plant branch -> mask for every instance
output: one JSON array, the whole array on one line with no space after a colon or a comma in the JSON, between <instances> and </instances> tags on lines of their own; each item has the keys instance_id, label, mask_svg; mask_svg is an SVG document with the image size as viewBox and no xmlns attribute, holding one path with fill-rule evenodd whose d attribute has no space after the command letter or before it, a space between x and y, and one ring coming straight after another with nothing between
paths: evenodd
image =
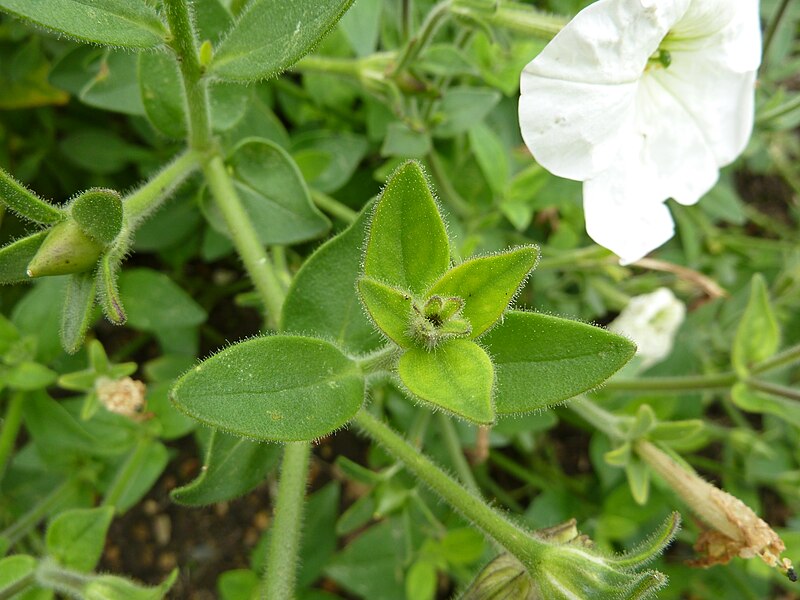
<instances>
[{"instance_id":1,"label":"plant branch","mask_svg":"<svg viewBox=\"0 0 800 600\"><path fill-rule=\"evenodd\" d=\"M744 381L748 386L754 389L774 395L780 396L792 400L800 401L800 390L793 388L776 384L753 378L749 378Z\"/></svg>"},{"instance_id":2,"label":"plant branch","mask_svg":"<svg viewBox=\"0 0 800 600\"><path fill-rule=\"evenodd\" d=\"M546 544L540 541L502 514L494 510L444 472L429 459L419 452L402 437L363 408L356 416L353 422L367 435L404 464L409 471L434 491L456 510L518 559L533 573L538 572L538 560Z\"/></svg>"},{"instance_id":3,"label":"plant branch","mask_svg":"<svg viewBox=\"0 0 800 600\"><path fill-rule=\"evenodd\" d=\"M202 167L215 202L222 213L234 244L267 310L268 321L274 329L279 322L284 296L284 292L279 280L253 225L235 189L221 157L215 155Z\"/></svg>"},{"instance_id":4,"label":"plant branch","mask_svg":"<svg viewBox=\"0 0 800 600\"><path fill-rule=\"evenodd\" d=\"M751 373L758 374L794 364L800 361L800 343L788 348L757 364L752 367Z\"/></svg>"},{"instance_id":5,"label":"plant branch","mask_svg":"<svg viewBox=\"0 0 800 600\"><path fill-rule=\"evenodd\" d=\"M455 428L452 422L448 416L441 412L436 414L443 440L449 455L458 476L467 489L477 497L481 496L480 488L465 457Z\"/></svg>"},{"instance_id":6,"label":"plant branch","mask_svg":"<svg viewBox=\"0 0 800 600\"><path fill-rule=\"evenodd\" d=\"M164 6L168 23L173 37L171 45L177 56L184 88L188 120L189 142L190 149L208 150L211 140L211 132L209 102L206 82L203 78L203 70L200 65L196 39L188 4L185 0L164 0Z\"/></svg>"},{"instance_id":7,"label":"plant branch","mask_svg":"<svg viewBox=\"0 0 800 600\"><path fill-rule=\"evenodd\" d=\"M732 372L719 373L721 374L690 376L658 377L646 377L639 379L617 379L608 381L603 387L604 390L627 392L641 392L670 394L680 392L703 391L729 388L737 382L738 378L736 374Z\"/></svg>"},{"instance_id":8,"label":"plant branch","mask_svg":"<svg viewBox=\"0 0 800 600\"><path fill-rule=\"evenodd\" d=\"M134 192L125 198L125 210L128 221L127 226L129 230L134 230L138 224L155 211L171 194L192 172L200 167L200 156L196 151L188 150L177 157L151 179Z\"/></svg>"},{"instance_id":9,"label":"plant branch","mask_svg":"<svg viewBox=\"0 0 800 600\"><path fill-rule=\"evenodd\" d=\"M278 598L294 599L294 588L296 576L296 563L300 540L302 518L311 445L307 442L292 442L284 445L284 453L272 527L266 565L261 585L261 597L265 599Z\"/></svg>"}]
</instances>

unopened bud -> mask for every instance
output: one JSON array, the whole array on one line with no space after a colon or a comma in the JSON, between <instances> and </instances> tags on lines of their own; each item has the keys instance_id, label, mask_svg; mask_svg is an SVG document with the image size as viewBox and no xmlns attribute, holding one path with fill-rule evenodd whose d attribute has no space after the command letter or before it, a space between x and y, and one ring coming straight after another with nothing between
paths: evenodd
<instances>
[{"instance_id":1,"label":"unopened bud","mask_svg":"<svg viewBox=\"0 0 800 600\"><path fill-rule=\"evenodd\" d=\"M73 220L66 220L54 226L50 231L39 249L31 260L27 267L27 273L29 277L53 276L85 272L93 268L96 264L103 250L103 246L87 236Z\"/></svg>"}]
</instances>

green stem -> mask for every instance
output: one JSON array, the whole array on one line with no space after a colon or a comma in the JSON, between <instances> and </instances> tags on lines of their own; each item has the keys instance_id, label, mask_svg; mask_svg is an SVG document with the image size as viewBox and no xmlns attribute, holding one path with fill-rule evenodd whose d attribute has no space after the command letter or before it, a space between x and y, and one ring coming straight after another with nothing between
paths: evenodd
<instances>
[{"instance_id":1,"label":"green stem","mask_svg":"<svg viewBox=\"0 0 800 600\"><path fill-rule=\"evenodd\" d=\"M501 0L495 4L484 0L455 0L451 11L457 14L479 20L487 23L548 41L554 37L568 22L567 18L556 15L545 14L528 5L509 1Z\"/></svg>"},{"instance_id":2,"label":"green stem","mask_svg":"<svg viewBox=\"0 0 800 600\"><path fill-rule=\"evenodd\" d=\"M773 18L770 22L765 33L762 53L763 59L762 66L762 70L764 69L769 58L768 53L776 33L785 13L790 1L791 0L782 0Z\"/></svg>"},{"instance_id":3,"label":"green stem","mask_svg":"<svg viewBox=\"0 0 800 600\"><path fill-rule=\"evenodd\" d=\"M358 213L349 207L343 204L334 198L317 190L312 188L311 191L311 197L315 205L322 210L335 217L349 224L356 220Z\"/></svg>"},{"instance_id":4,"label":"green stem","mask_svg":"<svg viewBox=\"0 0 800 600\"><path fill-rule=\"evenodd\" d=\"M394 343L389 343L383 347L357 360L357 364L359 368L364 374L368 375L388 370L401 350Z\"/></svg>"},{"instance_id":5,"label":"green stem","mask_svg":"<svg viewBox=\"0 0 800 600\"><path fill-rule=\"evenodd\" d=\"M760 125L781 117L794 111L800 109L800 94L797 94L786 102L769 110L762 112L757 116L756 121Z\"/></svg>"},{"instance_id":6,"label":"green stem","mask_svg":"<svg viewBox=\"0 0 800 600\"><path fill-rule=\"evenodd\" d=\"M204 172L215 202L222 213L234 244L254 284L266 307L270 325L275 329L280 321L281 310L284 298L284 292L272 265L252 223L235 189L221 157L213 156L204 166Z\"/></svg>"},{"instance_id":7,"label":"green stem","mask_svg":"<svg viewBox=\"0 0 800 600\"><path fill-rule=\"evenodd\" d=\"M147 456L147 452L153 441L147 437L141 437L137 442L135 448L116 475L114 479L106 492L101 505L114 507L119 513L118 504L120 499L127 490L132 479L138 474L143 461Z\"/></svg>"},{"instance_id":8,"label":"green stem","mask_svg":"<svg viewBox=\"0 0 800 600\"><path fill-rule=\"evenodd\" d=\"M300 540L301 524L306 486L308 466L311 448L308 442L292 442L285 445L277 497L265 572L261 587L261 597L265 599L279 598L288 600L294 597L296 561Z\"/></svg>"},{"instance_id":9,"label":"green stem","mask_svg":"<svg viewBox=\"0 0 800 600\"><path fill-rule=\"evenodd\" d=\"M35 573L31 573L15 581L9 585L0 589L0 600L5 600L10 599L21 592L22 592L35 583Z\"/></svg>"},{"instance_id":10,"label":"green stem","mask_svg":"<svg viewBox=\"0 0 800 600\"><path fill-rule=\"evenodd\" d=\"M537 563L545 544L533 537L521 527L490 507L444 472L429 459L419 452L401 436L368 412L362 409L355 417L354 422L360 429L396 458L401 461L410 472L428 486L456 510L518 559L534 574L538 571Z\"/></svg>"},{"instance_id":11,"label":"green stem","mask_svg":"<svg viewBox=\"0 0 800 600\"><path fill-rule=\"evenodd\" d=\"M465 457L455 428L449 417L440 412L436 416L443 439L451 461L461 481L469 491L480 498L481 492L470 467Z\"/></svg>"},{"instance_id":12,"label":"green stem","mask_svg":"<svg viewBox=\"0 0 800 600\"><path fill-rule=\"evenodd\" d=\"M600 262L607 262L612 265L617 260L605 249L595 245L561 253L555 256L543 256L537 265L537 271L550 269L571 268L581 268L587 266L593 266Z\"/></svg>"},{"instance_id":13,"label":"green stem","mask_svg":"<svg viewBox=\"0 0 800 600\"><path fill-rule=\"evenodd\" d=\"M132 229L156 209L164 200L168 198L178 185L184 181L187 176L200 166L200 156L196 151L188 150L177 157L150 180L125 199L125 210L128 221L128 227Z\"/></svg>"},{"instance_id":14,"label":"green stem","mask_svg":"<svg viewBox=\"0 0 800 600\"><path fill-rule=\"evenodd\" d=\"M552 482L543 477L535 474L510 458L501 452L492 451L489 455L489 460L502 470L523 482L538 490L548 489Z\"/></svg>"},{"instance_id":15,"label":"green stem","mask_svg":"<svg viewBox=\"0 0 800 600\"><path fill-rule=\"evenodd\" d=\"M438 29L442 24L448 15L451 5L451 0L443 0L432 8L416 34L410 38L399 54L391 75L396 77L402 73L416 58L425 48L430 42Z\"/></svg>"},{"instance_id":16,"label":"green stem","mask_svg":"<svg viewBox=\"0 0 800 600\"><path fill-rule=\"evenodd\" d=\"M800 390L780 385L767 382L753 378L749 378L744 381L751 388L771 394L783 397L792 400L800 401Z\"/></svg>"},{"instance_id":17,"label":"green stem","mask_svg":"<svg viewBox=\"0 0 800 600\"><path fill-rule=\"evenodd\" d=\"M621 419L615 415L603 409L595 403L584 397L579 397L567 405L571 410L590 424L596 429L615 439L620 440L624 439L624 434L621 428Z\"/></svg>"},{"instance_id":18,"label":"green stem","mask_svg":"<svg viewBox=\"0 0 800 600\"><path fill-rule=\"evenodd\" d=\"M74 484L73 480L67 479L42 499L27 512L18 519L11 525L0 533L0 539L7 540L9 549L20 539L26 534L28 530L34 527L57 506L64 501Z\"/></svg>"},{"instance_id":19,"label":"green stem","mask_svg":"<svg viewBox=\"0 0 800 600\"><path fill-rule=\"evenodd\" d=\"M22 392L14 392L10 396L0 431L0 482L2 480L10 455L14 448L15 442L21 426L24 395Z\"/></svg>"},{"instance_id":20,"label":"green stem","mask_svg":"<svg viewBox=\"0 0 800 600\"><path fill-rule=\"evenodd\" d=\"M787 349L753 366L751 370L752 374L758 374L787 366L800 361L800 344L787 348Z\"/></svg>"},{"instance_id":21,"label":"green stem","mask_svg":"<svg viewBox=\"0 0 800 600\"><path fill-rule=\"evenodd\" d=\"M738 377L732 371L718 374L695 376L653 377L647 377L639 379L618 379L609 381L603 386L606 390L630 392L642 392L668 394L679 392L712 390L729 388L738 381Z\"/></svg>"},{"instance_id":22,"label":"green stem","mask_svg":"<svg viewBox=\"0 0 800 600\"><path fill-rule=\"evenodd\" d=\"M293 65L292 70L303 72L320 73L328 75L338 75L352 78L358 80L361 78L362 64L359 59L323 56L319 55L308 55Z\"/></svg>"},{"instance_id":23,"label":"green stem","mask_svg":"<svg viewBox=\"0 0 800 600\"><path fill-rule=\"evenodd\" d=\"M164 6L167 19L173 38L171 45L177 55L184 87L188 120L189 142L190 148L204 151L208 149L212 140L211 132L209 102L206 82L203 78L203 70L200 65L196 39L188 4L185 0L164 0Z\"/></svg>"}]
</instances>

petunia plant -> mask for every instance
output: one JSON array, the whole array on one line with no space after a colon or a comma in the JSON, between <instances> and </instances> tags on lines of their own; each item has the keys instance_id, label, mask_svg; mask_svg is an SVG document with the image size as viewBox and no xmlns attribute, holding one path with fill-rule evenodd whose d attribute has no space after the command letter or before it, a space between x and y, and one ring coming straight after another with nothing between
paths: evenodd
<instances>
[{"instance_id":1,"label":"petunia plant","mask_svg":"<svg viewBox=\"0 0 800 600\"><path fill-rule=\"evenodd\" d=\"M418 600L441 598L651 598L671 576L675 595L773 597L789 582L762 573L754 560L732 577L723 569L694 572L680 564L694 542L693 567L757 558L795 581L792 557L800 547L790 510L797 504L800 348L796 191L800 190L798 162L797 5L749 0L523 0L301 0L0 0L0 112L0 148L0 285L0 514L0 597L151 598L211 594L224 600L352 597ZM176 544L199 541L195 524L213 523L212 554L226 559L187 570ZM675 508L693 515L676 551L646 567L674 539L681 520ZM243 535L215 536L225 515L248 526ZM149 582L103 574L110 568L145 577L128 559L140 556ZM157 548L140 553L140 534L151 524ZM720 171L744 153L748 172ZM641 258L671 238L676 227L681 236L648 260ZM768 189L770 203L741 185ZM574 18L554 13L587 4ZM193 443L201 457L184 460Z\"/></svg>"}]
</instances>

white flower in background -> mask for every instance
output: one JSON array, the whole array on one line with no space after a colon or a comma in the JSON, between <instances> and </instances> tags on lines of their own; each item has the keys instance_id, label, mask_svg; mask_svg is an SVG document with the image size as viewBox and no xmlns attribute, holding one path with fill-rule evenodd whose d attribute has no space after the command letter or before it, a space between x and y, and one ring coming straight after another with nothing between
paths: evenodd
<instances>
[{"instance_id":1,"label":"white flower in background","mask_svg":"<svg viewBox=\"0 0 800 600\"><path fill-rule=\"evenodd\" d=\"M595 241L620 255L623 264L635 261L673 237L674 224L664 201L671 197L683 205L696 203L716 182L719 168L732 162L744 149L753 126L755 76L761 57L758 0L599 0L579 13L522 72L519 113L522 137L538 163L558 176L582 181L587 232Z\"/></svg>"},{"instance_id":2,"label":"white flower in background","mask_svg":"<svg viewBox=\"0 0 800 600\"><path fill-rule=\"evenodd\" d=\"M143 382L127 377L115 380L105 377L100 377L95 383L95 390L101 404L109 411L129 417L136 417L140 415L145 403L146 386Z\"/></svg>"},{"instance_id":3,"label":"white flower in background","mask_svg":"<svg viewBox=\"0 0 800 600\"><path fill-rule=\"evenodd\" d=\"M640 368L646 368L661 361L669 355L672 349L675 336L685 317L686 311L685 305L667 288L659 288L654 292L632 298L620 314L608 327L610 331L624 335L637 344L637 357L641 360Z\"/></svg>"}]
</instances>

